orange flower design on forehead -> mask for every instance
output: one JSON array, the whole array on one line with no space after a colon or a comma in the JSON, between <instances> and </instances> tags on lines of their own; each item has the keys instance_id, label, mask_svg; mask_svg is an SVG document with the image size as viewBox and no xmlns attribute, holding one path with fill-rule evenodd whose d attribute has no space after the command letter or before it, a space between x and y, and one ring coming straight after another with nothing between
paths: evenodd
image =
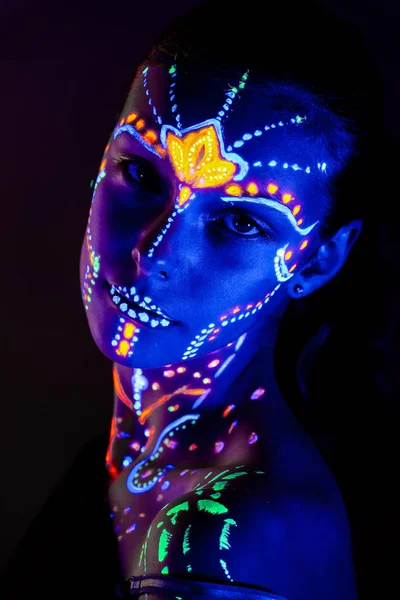
<instances>
[{"instance_id":1,"label":"orange flower design on forehead","mask_svg":"<svg viewBox=\"0 0 400 600\"><path fill-rule=\"evenodd\" d=\"M218 121L211 120L188 129L179 131L170 126L164 126L161 133L161 137L177 177L185 185L181 186L178 202L179 206L183 206L191 196L193 189L218 187L233 180L242 179L248 170L248 165L237 154L224 152L222 133Z\"/></svg>"}]
</instances>

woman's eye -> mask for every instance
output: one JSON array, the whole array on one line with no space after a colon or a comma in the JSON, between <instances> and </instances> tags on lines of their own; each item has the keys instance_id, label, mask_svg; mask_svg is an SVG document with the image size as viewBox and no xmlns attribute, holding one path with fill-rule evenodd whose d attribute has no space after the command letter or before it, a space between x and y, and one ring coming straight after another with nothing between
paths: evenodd
<instances>
[{"instance_id":1,"label":"woman's eye","mask_svg":"<svg viewBox=\"0 0 400 600\"><path fill-rule=\"evenodd\" d=\"M118 155L114 160L114 161L119 167L122 170L125 177L129 181L140 186L149 192L158 195L164 194L164 185L156 169L151 164L144 160L138 159L127 159Z\"/></svg>"},{"instance_id":2,"label":"woman's eye","mask_svg":"<svg viewBox=\"0 0 400 600\"><path fill-rule=\"evenodd\" d=\"M262 236L271 239L273 234L261 226L255 220L244 213L238 212L232 212L212 219L213 222L238 235L245 237L258 237Z\"/></svg>"}]
</instances>

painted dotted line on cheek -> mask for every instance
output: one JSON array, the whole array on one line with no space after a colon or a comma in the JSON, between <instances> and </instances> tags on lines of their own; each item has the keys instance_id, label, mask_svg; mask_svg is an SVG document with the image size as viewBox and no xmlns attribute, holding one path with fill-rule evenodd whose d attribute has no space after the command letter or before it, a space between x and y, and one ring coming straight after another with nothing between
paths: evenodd
<instances>
[{"instance_id":1,"label":"painted dotted line on cheek","mask_svg":"<svg viewBox=\"0 0 400 600\"><path fill-rule=\"evenodd\" d=\"M156 247L160 244L171 225L175 217L176 217L177 211L174 211L171 216L167 220L165 226L157 236L156 240L154 241L147 254L147 255L150 259L153 255Z\"/></svg>"},{"instance_id":2,"label":"painted dotted line on cheek","mask_svg":"<svg viewBox=\"0 0 400 600\"><path fill-rule=\"evenodd\" d=\"M191 199L192 201L195 197L195 193L191 193L190 199L181 206L179 203L181 198L179 193L176 198L174 206L174 211L168 219L160 233L157 236L155 241L154 241L147 254L150 259L153 255L156 247L160 245L161 242L164 238L167 232L170 228L176 216L186 210L191 203ZM182 184L180 184L178 189L182 189Z\"/></svg>"},{"instance_id":3,"label":"painted dotted line on cheek","mask_svg":"<svg viewBox=\"0 0 400 600\"><path fill-rule=\"evenodd\" d=\"M298 249L294 251L288 249L288 244L278 250L276 255L274 259L274 267L277 280L281 283L286 281L294 275L294 271L297 267L297 262L295 261L295 257L298 257L299 253L305 249L309 245L309 240L305 238L301 243ZM292 261L290 268L289 269L286 263Z\"/></svg>"},{"instance_id":4,"label":"painted dotted line on cheek","mask_svg":"<svg viewBox=\"0 0 400 600\"><path fill-rule=\"evenodd\" d=\"M98 274L100 267L100 256L95 253L88 243L88 248L90 264L86 268L82 292L82 297L84 304L86 310L89 310L89 306L92 298L93 289L96 283L96 279L98 278Z\"/></svg>"},{"instance_id":5,"label":"painted dotted line on cheek","mask_svg":"<svg viewBox=\"0 0 400 600\"><path fill-rule=\"evenodd\" d=\"M229 314L225 314L220 317L219 316L220 326L216 327L214 323L209 324L208 327L201 330L200 334L196 335L183 354L182 361L196 356L200 347L207 341L212 341L216 339L222 328L255 314L257 311L261 310L264 305L268 303L280 287L280 282L276 287L261 300L255 303L248 304L245 308L237 307L229 311ZM217 377L219 374L213 377Z\"/></svg>"},{"instance_id":6,"label":"painted dotted line on cheek","mask_svg":"<svg viewBox=\"0 0 400 600\"><path fill-rule=\"evenodd\" d=\"M86 241L90 264L86 268L82 291L82 297L86 311L89 307L93 291L100 268L100 255L95 252L92 245L91 221L93 205L98 185L106 175L105 165L106 167L106 159L104 159L101 164L94 186L89 214L86 236ZM104 152L107 153L109 146L108 144Z\"/></svg>"}]
</instances>

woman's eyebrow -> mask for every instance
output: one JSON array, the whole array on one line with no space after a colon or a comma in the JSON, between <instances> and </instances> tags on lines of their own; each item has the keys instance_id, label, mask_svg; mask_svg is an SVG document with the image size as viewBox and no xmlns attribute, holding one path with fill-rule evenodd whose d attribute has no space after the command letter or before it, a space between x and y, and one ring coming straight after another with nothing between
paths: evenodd
<instances>
[{"instance_id":1,"label":"woman's eyebrow","mask_svg":"<svg viewBox=\"0 0 400 600\"><path fill-rule=\"evenodd\" d=\"M263 205L274 209L284 214L287 218L294 229L302 236L306 235L317 225L318 221L306 228L299 227L295 218L290 209L286 205L282 204L279 200L270 198L263 195L259 195L257 196L245 197L221 196L221 200L224 202L229 202L254 203Z\"/></svg>"},{"instance_id":2,"label":"woman's eyebrow","mask_svg":"<svg viewBox=\"0 0 400 600\"><path fill-rule=\"evenodd\" d=\"M113 135L113 139L116 140L120 135L122 140L127 140L129 144L137 142L141 145L141 147L155 155L160 159L160 155L152 145L150 142L146 142L142 135L133 127L130 125L122 125Z\"/></svg>"}]
</instances>

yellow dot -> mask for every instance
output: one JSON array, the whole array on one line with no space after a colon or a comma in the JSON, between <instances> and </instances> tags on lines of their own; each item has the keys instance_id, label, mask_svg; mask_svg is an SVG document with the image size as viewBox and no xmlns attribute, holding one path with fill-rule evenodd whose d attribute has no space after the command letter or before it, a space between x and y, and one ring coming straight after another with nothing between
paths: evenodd
<instances>
[{"instance_id":1,"label":"yellow dot","mask_svg":"<svg viewBox=\"0 0 400 600\"><path fill-rule=\"evenodd\" d=\"M227 186L225 190L226 193L233 196L240 196L243 194L243 190L242 189L239 185L233 184L228 186Z\"/></svg>"},{"instance_id":2,"label":"yellow dot","mask_svg":"<svg viewBox=\"0 0 400 600\"><path fill-rule=\"evenodd\" d=\"M129 343L125 340L121 340L123 341L120 341L118 348L116 351L117 354L123 356L123 357L127 356L129 349Z\"/></svg>"},{"instance_id":3,"label":"yellow dot","mask_svg":"<svg viewBox=\"0 0 400 600\"><path fill-rule=\"evenodd\" d=\"M175 374L176 373L172 370L167 370L165 371L164 371L163 375L165 376L163 377L167 377L169 378L174 376Z\"/></svg>"},{"instance_id":4,"label":"yellow dot","mask_svg":"<svg viewBox=\"0 0 400 600\"><path fill-rule=\"evenodd\" d=\"M212 368L218 366L218 364L221 362L217 359L216 359L212 361L208 364L208 368Z\"/></svg>"},{"instance_id":5,"label":"yellow dot","mask_svg":"<svg viewBox=\"0 0 400 600\"><path fill-rule=\"evenodd\" d=\"M179 206L182 206L189 198L191 194L191 190L189 187L185 186L183 186L180 191L179 199L178 204L179 202Z\"/></svg>"},{"instance_id":6,"label":"yellow dot","mask_svg":"<svg viewBox=\"0 0 400 600\"><path fill-rule=\"evenodd\" d=\"M303 250L308 244L308 240L304 240L301 245L300 248L300 250Z\"/></svg>"},{"instance_id":7,"label":"yellow dot","mask_svg":"<svg viewBox=\"0 0 400 600\"><path fill-rule=\"evenodd\" d=\"M293 209L293 215L299 214L297 213L300 211L301 207L300 205L296 205Z\"/></svg>"},{"instance_id":8,"label":"yellow dot","mask_svg":"<svg viewBox=\"0 0 400 600\"><path fill-rule=\"evenodd\" d=\"M255 195L257 194L259 190L258 186L255 183L251 183L247 186L247 190L250 195Z\"/></svg>"},{"instance_id":9,"label":"yellow dot","mask_svg":"<svg viewBox=\"0 0 400 600\"><path fill-rule=\"evenodd\" d=\"M123 334L125 338L130 339L132 338L135 330L135 326L134 325L130 323L126 323L124 327Z\"/></svg>"},{"instance_id":10,"label":"yellow dot","mask_svg":"<svg viewBox=\"0 0 400 600\"><path fill-rule=\"evenodd\" d=\"M147 131L147 132L143 134L143 138L148 142L152 144L153 143L157 140L157 135L154 131L150 130Z\"/></svg>"}]
</instances>

